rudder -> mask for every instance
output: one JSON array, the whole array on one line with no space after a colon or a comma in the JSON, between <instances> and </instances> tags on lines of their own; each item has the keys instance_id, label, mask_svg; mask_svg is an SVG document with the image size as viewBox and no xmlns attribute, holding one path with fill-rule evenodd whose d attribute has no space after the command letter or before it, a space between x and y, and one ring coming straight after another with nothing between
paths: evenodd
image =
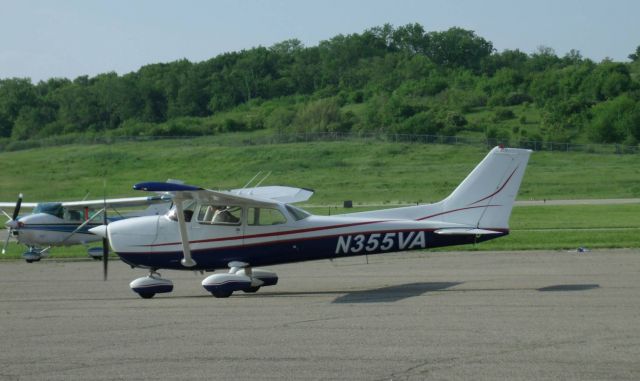
<instances>
[{"instance_id":1,"label":"rudder","mask_svg":"<svg viewBox=\"0 0 640 381\"><path fill-rule=\"evenodd\" d=\"M449 222L458 223L479 228L502 229L507 229L509 219L514 202L526 169L531 150L510 148L495 147L487 155L449 196L440 203L444 211L450 211L438 219Z\"/></svg>"}]
</instances>

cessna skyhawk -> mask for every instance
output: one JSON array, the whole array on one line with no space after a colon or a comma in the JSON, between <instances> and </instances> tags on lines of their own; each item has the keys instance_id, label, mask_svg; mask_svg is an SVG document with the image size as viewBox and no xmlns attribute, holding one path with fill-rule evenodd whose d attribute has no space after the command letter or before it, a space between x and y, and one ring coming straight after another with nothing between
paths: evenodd
<instances>
[{"instance_id":1,"label":"cessna skyhawk","mask_svg":"<svg viewBox=\"0 0 640 381\"><path fill-rule=\"evenodd\" d=\"M52 246L84 245L101 240L101 238L89 232L89 229L103 224L101 216L106 213L106 208L115 211L120 208L142 207L147 206L145 210L114 215L109 220L116 220L134 216L166 214L171 204L171 195L143 197L57 202L22 203L23 196L20 194L16 203L0 202L0 210L9 220L4 224L8 229L8 235L2 250L3 255L10 239L13 235L18 242L27 246L28 250L22 256L28 262L38 261L45 255ZM88 254L95 259L100 259L103 255L102 247L88 248ZM19 217L20 209L31 209L32 213ZM8 214L1 208L10 208L14 208L12 216Z\"/></svg>"},{"instance_id":2,"label":"cessna skyhawk","mask_svg":"<svg viewBox=\"0 0 640 381\"><path fill-rule=\"evenodd\" d=\"M150 298L159 293L172 292L173 283L156 272L161 269L213 271L228 268L226 273L213 274L202 280L202 286L216 297L228 297L235 291L255 292L261 287L275 285L279 279L275 273L254 267L332 258L434 248L450 245L471 244L507 235L509 231L508 221L531 151L522 149L495 147L488 154L448 197L438 203L331 216L316 216L296 207L292 203L307 200L314 192L303 189L284 187L266 187L229 192L209 190L190 185L149 182L134 185L135 190L172 193L175 205L166 215L133 218L90 229L94 233L107 238L114 251L129 265L149 269L149 275L132 281L129 286L143 298Z\"/></svg>"}]
</instances>

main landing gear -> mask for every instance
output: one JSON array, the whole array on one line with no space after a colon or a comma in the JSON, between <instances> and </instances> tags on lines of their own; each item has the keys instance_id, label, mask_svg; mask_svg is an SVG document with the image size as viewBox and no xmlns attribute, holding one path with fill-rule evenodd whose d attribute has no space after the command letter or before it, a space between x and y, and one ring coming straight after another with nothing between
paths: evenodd
<instances>
[{"instance_id":1,"label":"main landing gear","mask_svg":"<svg viewBox=\"0 0 640 381\"><path fill-rule=\"evenodd\" d=\"M223 273L210 275L202 281L202 286L216 298L226 298L232 295L236 291L242 291L246 293L255 293L262 287L276 285L278 281L278 277L276 273L261 269L253 269L248 264L241 262L231 262L229 265L230 269L228 273ZM131 289L145 299L151 298L158 293L167 293L173 291L173 284L170 280L162 278L153 268L148 276L135 279L130 284Z\"/></svg>"},{"instance_id":2,"label":"main landing gear","mask_svg":"<svg viewBox=\"0 0 640 381\"><path fill-rule=\"evenodd\" d=\"M274 273L266 270L258 269L252 269L248 264L240 262L233 262L229 264L230 268L229 273L214 274L206 278L202 281L202 286L215 297L220 298L224 298L229 297L234 291L242 291L246 293L254 293L264 286L271 286L277 284L278 276Z\"/></svg>"},{"instance_id":3,"label":"main landing gear","mask_svg":"<svg viewBox=\"0 0 640 381\"><path fill-rule=\"evenodd\" d=\"M32 246L30 246L27 251L22 254L22 256L25 260L27 263L31 263L39 261L48 254L49 247L42 249Z\"/></svg>"}]
</instances>

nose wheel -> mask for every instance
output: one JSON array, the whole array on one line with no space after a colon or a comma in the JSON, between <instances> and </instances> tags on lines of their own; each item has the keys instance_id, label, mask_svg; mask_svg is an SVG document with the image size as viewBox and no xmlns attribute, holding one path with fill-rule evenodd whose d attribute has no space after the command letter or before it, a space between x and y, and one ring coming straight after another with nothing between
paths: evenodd
<instances>
[{"instance_id":1,"label":"nose wheel","mask_svg":"<svg viewBox=\"0 0 640 381\"><path fill-rule=\"evenodd\" d=\"M130 288L139 295L142 299L149 299L160 293L170 293L173 289L173 284L171 280L162 278L160 274L155 271L155 269L151 269L148 276L135 279L130 284Z\"/></svg>"},{"instance_id":2,"label":"nose wheel","mask_svg":"<svg viewBox=\"0 0 640 381\"><path fill-rule=\"evenodd\" d=\"M45 249L41 249L34 247L29 247L28 251L23 253L22 256L25 260L27 263L31 263L39 261L44 257L46 256L48 251L50 247L44 248Z\"/></svg>"}]
</instances>

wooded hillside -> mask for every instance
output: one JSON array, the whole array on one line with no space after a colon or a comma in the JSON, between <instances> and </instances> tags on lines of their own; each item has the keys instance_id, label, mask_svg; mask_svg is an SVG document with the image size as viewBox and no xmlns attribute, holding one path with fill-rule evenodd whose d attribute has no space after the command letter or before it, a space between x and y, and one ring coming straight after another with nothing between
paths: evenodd
<instances>
[{"instance_id":1,"label":"wooded hillside","mask_svg":"<svg viewBox=\"0 0 640 381\"><path fill-rule=\"evenodd\" d=\"M630 62L593 62L574 50L561 57L546 46L530 54L515 50L495 51L491 42L470 31L459 28L428 32L418 23L397 27L386 25L369 29L359 34L339 35L316 46L306 47L294 38L271 46L223 54L202 62L193 63L186 60L148 65L123 76L111 73L73 79L54 78L34 84L27 78L0 79L0 139L6 142L66 134L153 135L208 135L226 131L269 129L280 132L367 131L490 137L510 141L531 140L580 143L584 142L638 144L640 137L640 47L629 56Z\"/></svg>"}]
</instances>

